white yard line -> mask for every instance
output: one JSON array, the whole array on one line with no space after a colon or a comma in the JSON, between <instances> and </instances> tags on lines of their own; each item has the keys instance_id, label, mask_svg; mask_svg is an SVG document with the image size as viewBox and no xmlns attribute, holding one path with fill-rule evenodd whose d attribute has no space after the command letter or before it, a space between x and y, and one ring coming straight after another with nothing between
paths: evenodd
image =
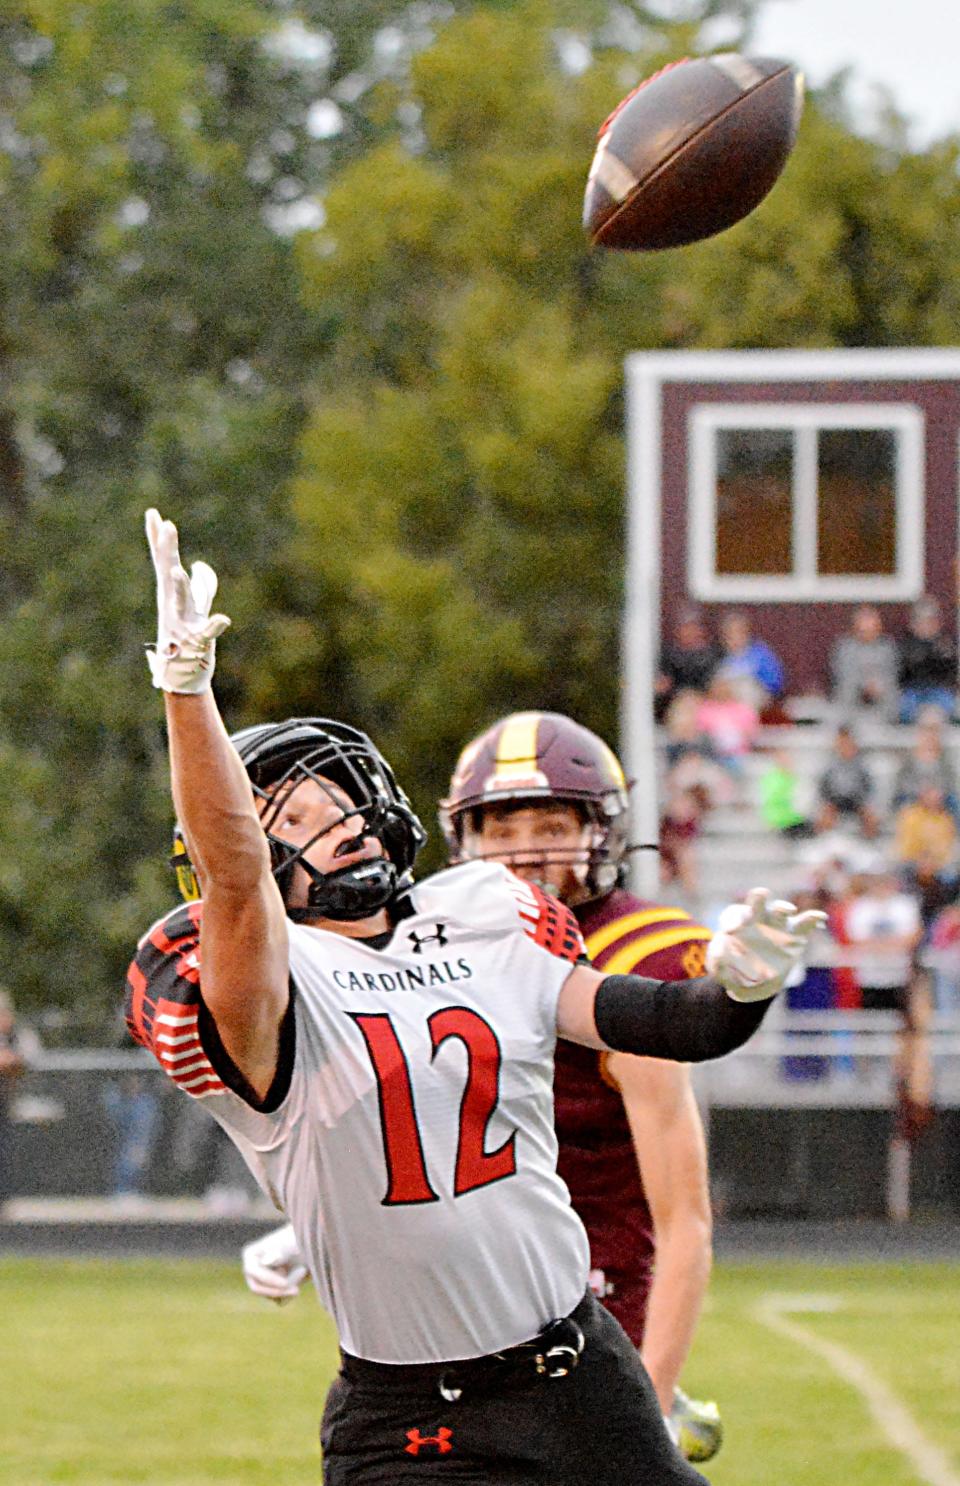
<instances>
[{"instance_id":1,"label":"white yard line","mask_svg":"<svg viewBox=\"0 0 960 1486\"><path fill-rule=\"evenodd\" d=\"M892 1390L862 1359L842 1345L819 1336L789 1316L794 1312L826 1312L841 1309L840 1297L825 1295L794 1295L770 1293L755 1306L755 1318L773 1331L823 1358L838 1376L859 1393L882 1435L906 1458L926 1486L960 1486L960 1477L943 1451L927 1437L917 1420Z\"/></svg>"}]
</instances>

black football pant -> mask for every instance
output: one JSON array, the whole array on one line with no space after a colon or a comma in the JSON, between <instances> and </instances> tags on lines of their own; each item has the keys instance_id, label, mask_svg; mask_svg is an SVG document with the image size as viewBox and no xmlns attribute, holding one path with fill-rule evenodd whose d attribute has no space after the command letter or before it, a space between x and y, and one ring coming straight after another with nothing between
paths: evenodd
<instances>
[{"instance_id":1,"label":"black football pant","mask_svg":"<svg viewBox=\"0 0 960 1486\"><path fill-rule=\"evenodd\" d=\"M395 1366L370 1363L347 1356L327 1398L321 1430L324 1486L520 1486L705 1486L704 1478L684 1461L667 1436L655 1392L632 1344L614 1318L589 1293L572 1314L586 1340L578 1365L563 1378L539 1376L532 1366L493 1372L483 1364ZM453 1402L443 1399L439 1383L462 1385L462 1395Z\"/></svg>"}]
</instances>

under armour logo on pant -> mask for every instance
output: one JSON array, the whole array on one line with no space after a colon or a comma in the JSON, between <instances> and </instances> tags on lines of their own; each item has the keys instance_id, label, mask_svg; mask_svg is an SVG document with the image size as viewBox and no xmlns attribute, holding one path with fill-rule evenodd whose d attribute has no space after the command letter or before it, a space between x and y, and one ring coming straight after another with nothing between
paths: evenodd
<instances>
[{"instance_id":1,"label":"under armour logo on pant","mask_svg":"<svg viewBox=\"0 0 960 1486\"><path fill-rule=\"evenodd\" d=\"M406 1431L406 1437L409 1442L405 1447L405 1452L418 1457L421 1447L433 1446L440 1455L454 1450L450 1442L452 1435L452 1430L445 1426L440 1426L434 1436L421 1436L419 1429L414 1428Z\"/></svg>"}]
</instances>

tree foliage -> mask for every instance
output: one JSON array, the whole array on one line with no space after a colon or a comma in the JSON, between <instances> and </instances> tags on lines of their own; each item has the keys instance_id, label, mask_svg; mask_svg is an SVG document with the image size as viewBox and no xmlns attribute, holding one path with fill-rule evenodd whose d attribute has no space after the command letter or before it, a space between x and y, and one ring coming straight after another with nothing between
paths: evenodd
<instances>
[{"instance_id":1,"label":"tree foliage","mask_svg":"<svg viewBox=\"0 0 960 1486\"><path fill-rule=\"evenodd\" d=\"M238 619L238 645L225 657L224 692L236 701L263 637L259 619L286 528L283 486L302 415L302 378L325 333L299 302L289 242L272 227L272 215L284 202L283 180L304 168L311 141L296 128L303 92L265 48L263 7L240 0L213 0L188 8L148 0L131 7L98 0L77 7L38 1L1 14L0 462L3 478L0 728L5 802L1 812L0 940L22 1001L112 1005L131 942L163 901L161 843L170 831L159 707L143 684L142 644L152 630L150 572L141 536L143 507L154 502L185 521L192 542L215 547Z\"/></svg>"},{"instance_id":2,"label":"tree foliage","mask_svg":"<svg viewBox=\"0 0 960 1486\"><path fill-rule=\"evenodd\" d=\"M564 0L392 4L390 0L305 0L299 7L256 0L25 1L0 5L0 939L22 1003L108 1008L134 938L167 901L162 859L170 821L159 704L149 691L140 648L152 632L152 583L140 527L148 503L182 520L188 552L214 561L234 628L222 645L217 688L230 722L327 710L367 727L384 745L428 820L462 740L507 707L556 706L615 738L622 573L622 356L649 347L944 343L957 319L956 143L911 155L895 129L882 141L860 139L842 112L842 91L810 106L785 179L752 218L711 243L644 257L587 254L577 218L596 126L626 89L663 62L690 51L747 44L756 0L659 0L651 5Z\"/></svg>"},{"instance_id":3,"label":"tree foliage","mask_svg":"<svg viewBox=\"0 0 960 1486\"><path fill-rule=\"evenodd\" d=\"M462 741L504 709L534 705L570 711L611 738L617 733L623 520L622 359L628 351L654 347L884 344L952 339L957 289L951 224L957 187L954 145L920 156L857 136L834 107L811 104L786 178L752 218L710 243L654 256L587 255L577 215L597 123L636 79L698 44L720 8L682 25L652 25L650 9L627 35L581 26L574 66L563 7L532 0L498 10L483 8L453 20L413 63L409 88L419 118L416 138L389 138L343 168L330 184L325 228L297 243L308 303L337 324L334 345L302 445L295 495L298 566L333 628L328 639L338 664L321 672L333 706L345 706L383 740L429 816ZM724 8L734 44L744 36L752 13Z\"/></svg>"}]
</instances>

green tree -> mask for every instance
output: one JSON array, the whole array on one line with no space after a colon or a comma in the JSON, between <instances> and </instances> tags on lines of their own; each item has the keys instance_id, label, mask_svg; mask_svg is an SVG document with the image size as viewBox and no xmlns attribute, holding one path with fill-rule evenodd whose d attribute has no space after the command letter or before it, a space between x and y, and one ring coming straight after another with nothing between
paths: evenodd
<instances>
[{"instance_id":1,"label":"green tree","mask_svg":"<svg viewBox=\"0 0 960 1486\"><path fill-rule=\"evenodd\" d=\"M22 1002L112 1008L131 943L164 902L162 848L170 833L159 704L144 684L142 646L153 630L150 568L142 538L142 510L150 502L185 520L192 545L210 545L228 581L238 630L223 667L223 692L237 708L265 634L260 615L277 587L287 508L283 492L302 418L302 381L325 342L325 327L300 303L289 237L276 230L310 166L311 141L301 123L313 85L265 44L268 12L248 0L210 0L187 8L149 0L132 7L94 0L80 8L36 0L0 11L0 423L0 603L0 726L4 803L0 818L0 944Z\"/></svg>"},{"instance_id":2,"label":"green tree","mask_svg":"<svg viewBox=\"0 0 960 1486\"><path fill-rule=\"evenodd\" d=\"M382 738L428 820L463 737L509 706L565 707L612 737L616 726L623 478L621 364L627 350L672 345L853 344L953 340L956 320L956 146L911 155L895 132L879 143L859 140L833 96L810 110L784 180L754 217L710 244L650 257L588 255L576 219L597 123L624 92L661 63L690 51L747 44L755 0L690 0L686 5L528 0L446 5L305 0L297 12L259 0L0 2L0 829L0 943L24 1003L87 1007L92 1020L113 1005L132 940L168 896L161 859L170 819L159 702L149 694L140 649L153 630L151 578L140 526L150 502L183 521L189 552L215 561L235 628L221 650L218 689L231 723L300 711L341 713Z\"/></svg>"},{"instance_id":3,"label":"green tree","mask_svg":"<svg viewBox=\"0 0 960 1486\"><path fill-rule=\"evenodd\" d=\"M93 1020L112 1006L131 943L168 895L161 860L170 822L158 704L145 688L141 647L152 628L149 569L141 536L142 508L151 502L184 521L191 548L216 559L237 625L220 663L220 694L233 721L247 721L249 681L260 674L268 640L281 649L280 683L290 668L286 658L306 653L338 678L353 652L312 621L317 587L285 563L292 465L309 382L342 324L341 305L303 307L291 246L293 229L322 217L321 197L330 168L393 136L415 148L419 121L411 108L410 63L441 28L450 7L376 0L306 0L297 12L259 0L116 1L0 0L0 632L0 793L0 948L18 968L17 994L24 1003L86 1007ZM442 631L476 618L440 567L432 576L415 567L381 577ZM288 711L282 684L269 697Z\"/></svg>"},{"instance_id":4,"label":"green tree","mask_svg":"<svg viewBox=\"0 0 960 1486\"><path fill-rule=\"evenodd\" d=\"M950 231L957 190L955 145L913 156L895 138L877 143L859 137L842 117L842 95L810 103L795 157L773 195L750 219L711 243L659 255L587 255L577 217L597 123L630 85L665 61L700 46L710 27L726 21L728 43L745 45L753 10L719 7L682 25L632 30L633 50L600 24L579 27L579 55L570 54L569 10L542 0L477 10L453 20L412 63L407 95L416 112L416 133L390 137L341 169L329 186L324 229L297 242L307 302L337 329L302 446L294 493L300 597L324 618L316 629L287 617L279 630L280 665L257 692L265 708L285 698L350 714L382 738L428 819L462 740L505 708L535 705L569 710L610 737L616 736L623 501L621 361L627 351L652 347L869 344L950 339L956 314L957 250ZM390 113L392 83L367 100Z\"/></svg>"},{"instance_id":5,"label":"green tree","mask_svg":"<svg viewBox=\"0 0 960 1486\"><path fill-rule=\"evenodd\" d=\"M722 347L839 347L954 344L960 312L960 251L954 226L960 203L960 142L950 138L921 153L910 153L895 118L885 139L864 138L851 129L841 95L808 106L798 146L779 185L763 207L734 230L696 248L686 259L689 271L672 279L664 291L664 317L670 343Z\"/></svg>"}]
</instances>

